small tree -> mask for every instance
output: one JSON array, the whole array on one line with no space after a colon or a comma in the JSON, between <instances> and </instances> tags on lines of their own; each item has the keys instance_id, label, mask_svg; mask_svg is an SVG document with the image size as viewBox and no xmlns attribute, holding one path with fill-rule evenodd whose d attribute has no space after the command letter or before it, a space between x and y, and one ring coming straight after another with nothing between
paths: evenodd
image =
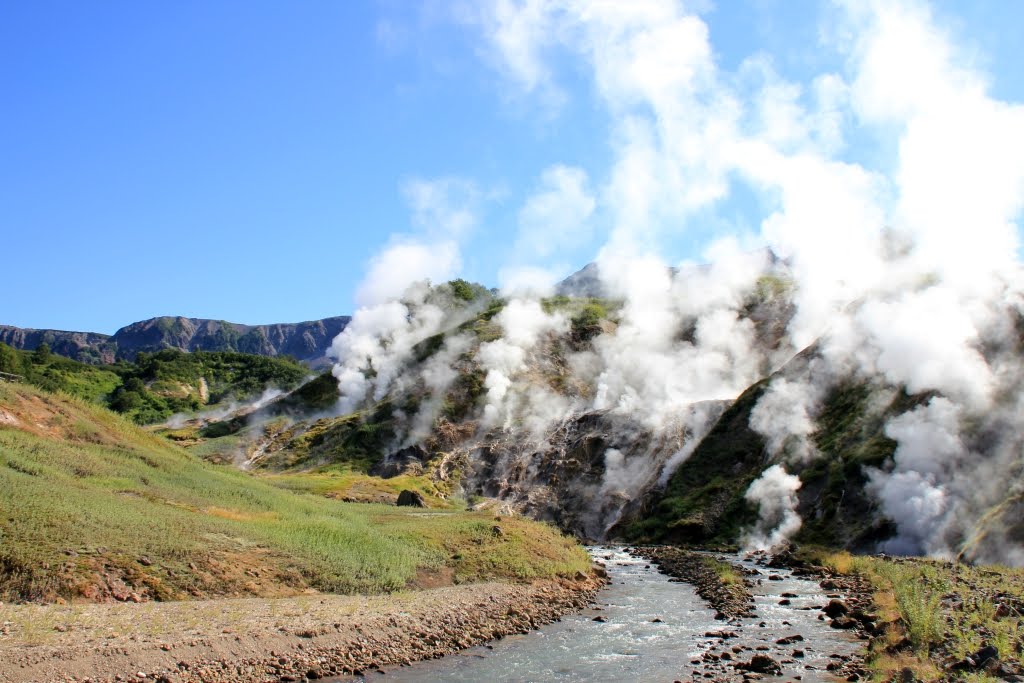
<instances>
[{"instance_id":1,"label":"small tree","mask_svg":"<svg viewBox=\"0 0 1024 683\"><path fill-rule=\"evenodd\" d=\"M45 364L50 360L51 350L49 346L46 342L42 342L33 352L32 361L35 364Z\"/></svg>"},{"instance_id":2,"label":"small tree","mask_svg":"<svg viewBox=\"0 0 1024 683\"><path fill-rule=\"evenodd\" d=\"M607 311L602 305L592 302L584 305L577 315L574 316L571 321L572 327L572 332L575 338L580 341L587 341L601 333L600 324L601 320L607 317Z\"/></svg>"},{"instance_id":3,"label":"small tree","mask_svg":"<svg viewBox=\"0 0 1024 683\"><path fill-rule=\"evenodd\" d=\"M17 351L13 348L3 343L0 343L0 372L12 374L23 374L24 370L21 359Z\"/></svg>"},{"instance_id":4,"label":"small tree","mask_svg":"<svg viewBox=\"0 0 1024 683\"><path fill-rule=\"evenodd\" d=\"M459 279L452 280L448 283L451 288L453 295L457 298L467 301L472 301L475 297L475 293L471 284L463 279L459 278Z\"/></svg>"}]
</instances>

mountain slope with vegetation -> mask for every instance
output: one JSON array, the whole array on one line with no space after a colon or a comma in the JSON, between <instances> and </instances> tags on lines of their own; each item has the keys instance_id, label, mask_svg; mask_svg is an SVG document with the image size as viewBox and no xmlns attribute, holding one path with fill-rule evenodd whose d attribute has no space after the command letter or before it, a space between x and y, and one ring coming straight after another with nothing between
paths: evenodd
<instances>
[{"instance_id":1,"label":"mountain slope with vegetation","mask_svg":"<svg viewBox=\"0 0 1024 683\"><path fill-rule=\"evenodd\" d=\"M288 357L277 358L230 352L185 352L175 349L167 349L152 354L140 352L133 362L121 361L112 365L89 365L53 354L45 344L31 352L18 351L0 343L0 372L22 378L28 383L49 391L61 391L108 407L144 425L165 420L176 414L184 414L217 407L226 410L236 402L252 401L267 391L279 392L295 388L308 377L308 368Z\"/></svg>"},{"instance_id":2,"label":"mountain slope with vegetation","mask_svg":"<svg viewBox=\"0 0 1024 683\"><path fill-rule=\"evenodd\" d=\"M344 358L332 371L251 415L218 421L177 436L214 461L235 461L264 472L299 472L325 477L336 496L359 498L343 481L376 481L372 495L394 496L393 478L412 475L430 483L421 491L440 498L454 495L547 520L580 537L706 545L740 545L789 539L860 551L888 548L918 551L927 544L980 561L991 560L1024 541L1024 531L1012 520L1022 501L1011 477L998 479L996 486L959 493L965 515L916 532L913 518L896 519L885 487L918 482L917 474L901 472L908 459L898 440L910 429L929 429L950 401L938 391L911 391L908 386L834 361L821 340L801 350L793 347L787 331L795 313L793 287L782 261L766 257L763 271L743 274L747 285L729 299L729 319L716 310L701 314L701 280L712 268L666 273L694 303L681 299L684 312L646 358L640 354L650 330L635 323L645 310L630 300L561 294L547 299L502 299L479 287L470 297L454 297L452 284L414 291L406 301L389 303L402 313L394 329L364 329L359 319L338 339ZM1010 392L989 416L960 421L957 445L960 461L990 458L990 466L1011 472L1024 466L1007 427L1014 404ZM703 401L670 396L660 403L643 394L626 393L619 403L601 403L613 371L625 374L656 360L667 370L642 377L650 394L688 389L672 372L692 372L698 382L712 375L703 365L734 375L735 393ZM991 341L982 348L988 363L1006 363L1020 355L1019 340ZM732 350L732 334L745 334L742 354ZM757 499L757 484L777 486ZM593 267L575 280L586 282L596 277ZM344 356L346 343L361 354ZM770 535L787 521L784 535Z\"/></svg>"},{"instance_id":3,"label":"mountain slope with vegetation","mask_svg":"<svg viewBox=\"0 0 1024 683\"><path fill-rule=\"evenodd\" d=\"M453 581L516 580L575 573L590 566L586 553L553 528L520 519L505 518L496 523L493 514L447 511L435 513L383 506L346 504L303 489L286 478L266 478L204 463L169 441L142 430L109 411L80 399L13 383L0 383L0 497L6 505L0 520L0 594L3 600L159 600L232 595L286 595L309 591L354 592L390 591L414 585L419 577L440 573Z\"/></svg>"}]
</instances>

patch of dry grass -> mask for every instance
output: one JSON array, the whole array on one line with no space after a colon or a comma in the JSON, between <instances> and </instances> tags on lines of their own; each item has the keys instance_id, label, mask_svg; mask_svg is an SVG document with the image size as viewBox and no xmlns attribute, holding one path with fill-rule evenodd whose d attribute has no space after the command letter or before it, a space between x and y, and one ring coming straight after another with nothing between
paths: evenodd
<instances>
[{"instance_id":1,"label":"patch of dry grass","mask_svg":"<svg viewBox=\"0 0 1024 683\"><path fill-rule=\"evenodd\" d=\"M503 579L519 580L586 570L590 563L582 548L550 527L522 520L495 521L488 513L415 512L390 506L345 503L325 497L320 487L335 483L328 477L283 489L280 482L203 462L169 441L147 433L111 412L68 397L50 395L26 386L0 385L0 406L21 417L19 423L46 424L46 429L0 426L0 506L7 513L0 513L0 600L108 599L119 594L165 599L235 595L282 595L282 591L385 592L406 588L422 568L453 567L456 580Z\"/></svg>"},{"instance_id":2,"label":"patch of dry grass","mask_svg":"<svg viewBox=\"0 0 1024 683\"><path fill-rule=\"evenodd\" d=\"M991 565L977 566L918 558L890 558L852 555L846 552L810 551L809 557L838 574L858 575L867 579L874 590L873 607L886 625L885 631L872 642L869 662L878 680L886 680L903 669L909 667L920 681L949 680L948 663L962 659L986 644L996 646L1003 661L1020 661L1024 645L1022 614L1024 610L1024 570ZM964 679L980 681L998 680L983 673L976 673Z\"/></svg>"}]
</instances>

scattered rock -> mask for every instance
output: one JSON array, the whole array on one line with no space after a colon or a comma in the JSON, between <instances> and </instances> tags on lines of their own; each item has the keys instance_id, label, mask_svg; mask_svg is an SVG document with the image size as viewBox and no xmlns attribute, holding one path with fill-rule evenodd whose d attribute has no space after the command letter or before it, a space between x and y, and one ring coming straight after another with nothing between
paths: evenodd
<instances>
[{"instance_id":1,"label":"scattered rock","mask_svg":"<svg viewBox=\"0 0 1024 683\"><path fill-rule=\"evenodd\" d=\"M719 630L721 631L715 631L705 632L704 637L709 638L729 639L738 637L736 633L731 631Z\"/></svg>"},{"instance_id":2,"label":"scattered rock","mask_svg":"<svg viewBox=\"0 0 1024 683\"><path fill-rule=\"evenodd\" d=\"M999 653L996 647L989 645L985 645L976 652L955 663L949 667L949 670L955 672L970 671L982 669L991 663L998 663Z\"/></svg>"},{"instance_id":3,"label":"scattered rock","mask_svg":"<svg viewBox=\"0 0 1024 683\"><path fill-rule=\"evenodd\" d=\"M399 506L406 506L423 508L427 506L422 495L418 492L410 490L402 490L399 495L396 504Z\"/></svg>"},{"instance_id":4,"label":"scattered rock","mask_svg":"<svg viewBox=\"0 0 1024 683\"><path fill-rule=\"evenodd\" d=\"M857 628L859 622L847 616L840 616L830 621L830 627L832 628L846 630Z\"/></svg>"},{"instance_id":5,"label":"scattered rock","mask_svg":"<svg viewBox=\"0 0 1024 683\"><path fill-rule=\"evenodd\" d=\"M749 579L726 585L707 562L705 555L669 546L636 548L635 553L649 560L661 571L677 581L687 582L694 586L699 596L716 610L715 619L722 621L737 618L745 618L752 615L753 599L749 587ZM743 568L736 566L737 573L746 574Z\"/></svg>"},{"instance_id":6,"label":"scattered rock","mask_svg":"<svg viewBox=\"0 0 1024 683\"><path fill-rule=\"evenodd\" d=\"M828 617L833 618L847 614L850 610L849 606L844 601L837 599L832 599L823 610Z\"/></svg>"},{"instance_id":7,"label":"scattered rock","mask_svg":"<svg viewBox=\"0 0 1024 683\"><path fill-rule=\"evenodd\" d=\"M735 669L764 674L778 675L782 675L782 668L780 664L770 656L761 654L755 654L749 662L739 662L734 665Z\"/></svg>"}]
</instances>

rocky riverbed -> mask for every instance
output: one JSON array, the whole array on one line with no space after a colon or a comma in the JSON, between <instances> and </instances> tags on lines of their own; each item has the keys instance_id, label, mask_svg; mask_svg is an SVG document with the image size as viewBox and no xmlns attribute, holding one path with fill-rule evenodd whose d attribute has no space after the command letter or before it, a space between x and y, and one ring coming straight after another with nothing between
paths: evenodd
<instances>
[{"instance_id":1,"label":"rocky riverbed","mask_svg":"<svg viewBox=\"0 0 1024 683\"><path fill-rule=\"evenodd\" d=\"M427 661L362 677L339 677L339 681L378 681L382 683L416 683L436 680L451 683L475 683L479 681L556 681L560 683L618 683L622 681L797 681L815 683L862 679L861 658L865 641L855 630L832 628L822 608L829 604L829 593L845 600L849 595L820 587L818 577L799 576L789 569L765 567L766 557L712 556L731 563L748 581L749 600L744 600L741 615L721 619L721 612L698 595L694 585L670 579L632 549L605 547L591 549L592 556L607 567L610 582L589 608L530 633L494 641L438 660Z\"/></svg>"},{"instance_id":2,"label":"rocky riverbed","mask_svg":"<svg viewBox=\"0 0 1024 683\"><path fill-rule=\"evenodd\" d=\"M320 595L272 600L242 599L168 603L64 605L0 605L0 682L22 682L57 683L146 682L189 683L300 681L406 665L416 660L446 656L467 647L512 634L525 633L587 606L605 582L603 569L588 575L578 574L574 579L537 581L531 584L484 583L371 597Z\"/></svg>"},{"instance_id":3,"label":"rocky riverbed","mask_svg":"<svg viewBox=\"0 0 1024 683\"><path fill-rule=\"evenodd\" d=\"M753 597L749 588L749 581L741 579L747 571L733 564L733 569L739 580L726 584L706 560L712 559L707 553L700 553L671 546L634 547L631 553L649 560L658 567L660 571L676 580L691 584L697 592L716 612L716 618L721 619L753 617Z\"/></svg>"},{"instance_id":4,"label":"rocky riverbed","mask_svg":"<svg viewBox=\"0 0 1024 683\"><path fill-rule=\"evenodd\" d=\"M692 669L678 680L731 681L859 681L867 678L863 660L867 643L875 627L874 616L866 611L871 599L868 585L857 578L832 575L821 568L796 564L788 553L772 556L763 552L741 555L699 552L664 546L631 549L657 563L660 570L676 579L690 583L715 612L715 619L727 626L706 632L703 651L689 662ZM729 564L739 581L726 584L708 561Z\"/></svg>"},{"instance_id":5,"label":"rocky riverbed","mask_svg":"<svg viewBox=\"0 0 1024 683\"><path fill-rule=\"evenodd\" d=\"M345 680L417 681L536 680L581 681L655 680L704 681L855 681L865 678L861 655L874 622L867 610L867 588L849 577L828 576L763 555L735 556L662 549L592 549L597 565L592 575L526 585L478 584L371 597L314 595L276 600L240 600L130 605L0 606L0 681L179 682ZM724 585L708 558L727 563L741 580Z\"/></svg>"}]
</instances>

